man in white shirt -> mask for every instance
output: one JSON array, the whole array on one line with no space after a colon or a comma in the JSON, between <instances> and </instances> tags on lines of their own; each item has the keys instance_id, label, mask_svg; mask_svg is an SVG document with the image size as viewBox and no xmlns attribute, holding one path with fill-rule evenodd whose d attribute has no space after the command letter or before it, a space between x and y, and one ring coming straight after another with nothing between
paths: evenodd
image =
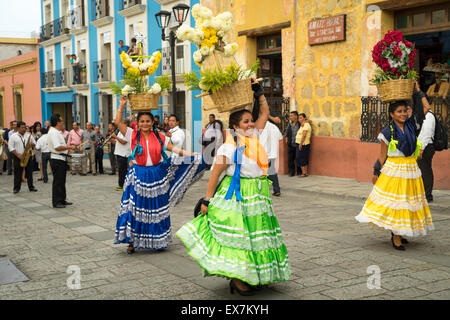
<instances>
[{"instance_id":1,"label":"man in white shirt","mask_svg":"<svg viewBox=\"0 0 450 320\"><path fill-rule=\"evenodd\" d=\"M48 148L51 153L50 162L53 174L52 193L52 203L54 208L65 208L66 205L70 205L73 203L66 201L66 189L65 185L66 181L67 165L67 158L68 150L75 150L76 146L69 146L68 147L63 135L64 122L58 113L51 116L51 127L48 133L47 144Z\"/></svg>"},{"instance_id":2,"label":"man in white shirt","mask_svg":"<svg viewBox=\"0 0 450 320\"><path fill-rule=\"evenodd\" d=\"M123 191L123 187L125 179L128 169L128 158L131 154L131 143L132 129L130 126L130 121L125 118L124 123L128 126L125 138L120 132L116 135L112 132L111 136L116 139L114 154L116 156L118 169L118 182L119 186L115 189L118 191Z\"/></svg>"},{"instance_id":3,"label":"man in white shirt","mask_svg":"<svg viewBox=\"0 0 450 320\"><path fill-rule=\"evenodd\" d=\"M170 141L173 145L174 146L181 149L185 149L183 147L185 140L185 134L181 128L179 128L179 121L178 117L174 114L172 114L169 118L169 125L170 129L166 134L170 139ZM171 157L179 157L179 155L175 153L172 153Z\"/></svg>"},{"instance_id":4,"label":"man in white shirt","mask_svg":"<svg viewBox=\"0 0 450 320\"><path fill-rule=\"evenodd\" d=\"M223 143L223 139L222 126L221 122L217 121L214 114L209 114L209 123L206 125L204 134L202 136L202 140L201 142L204 147L204 151L205 161L209 167L212 163L216 153L216 151Z\"/></svg>"},{"instance_id":5,"label":"man in white shirt","mask_svg":"<svg viewBox=\"0 0 450 320\"><path fill-rule=\"evenodd\" d=\"M46 183L48 182L48 172L47 174L48 165L50 158L51 155L47 145L48 134L46 133L48 132L46 128L42 128L41 131L42 136L38 139L35 149L41 151L42 155L42 163L43 173L44 179L43 177L43 182Z\"/></svg>"},{"instance_id":6,"label":"man in white shirt","mask_svg":"<svg viewBox=\"0 0 450 320\"><path fill-rule=\"evenodd\" d=\"M25 168L23 167L20 166L20 161L25 157L24 152L27 144L31 144L31 147L36 145L36 141L31 134L26 132L26 124L21 121L16 124L18 129L16 133L12 134L9 139L8 147L14 161L14 184L13 193L15 194L19 192L21 187L21 181L23 170L25 169L25 174L29 190L33 192L38 191L33 185L33 181L32 177L33 171L32 159L30 157Z\"/></svg>"},{"instance_id":7,"label":"man in white shirt","mask_svg":"<svg viewBox=\"0 0 450 320\"><path fill-rule=\"evenodd\" d=\"M279 151L279 141L283 139L283 136L277 126L269 120L260 135L260 143L265 149L267 153L269 161L268 178L273 182L272 187L273 185L274 196L281 196L277 173L277 162ZM280 118L274 118L278 120Z\"/></svg>"},{"instance_id":8,"label":"man in white shirt","mask_svg":"<svg viewBox=\"0 0 450 320\"><path fill-rule=\"evenodd\" d=\"M435 128L436 123L434 114L430 110L425 116L418 138L422 143L422 149L420 150L420 154L417 161L419 167L421 171L427 200L429 202L433 201L432 191L433 189L434 177L432 167L432 161L435 151L433 143Z\"/></svg>"}]
</instances>

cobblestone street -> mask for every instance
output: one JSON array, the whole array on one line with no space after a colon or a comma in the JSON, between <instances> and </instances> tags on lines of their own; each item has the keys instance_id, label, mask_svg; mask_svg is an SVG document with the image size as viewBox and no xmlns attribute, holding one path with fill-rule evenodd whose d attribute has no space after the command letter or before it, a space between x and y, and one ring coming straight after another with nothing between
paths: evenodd
<instances>
[{"instance_id":1,"label":"cobblestone street","mask_svg":"<svg viewBox=\"0 0 450 320\"><path fill-rule=\"evenodd\" d=\"M193 259L188 256L180 240L176 236L167 250L162 252L139 251L131 256L126 253L126 245L113 245L113 238L121 192L115 191L117 176L106 175L81 177L68 174L67 179L68 200L75 204L64 209L52 209L51 204L51 176L48 185L37 181L37 172L33 174L38 192L30 193L24 183L20 193L12 195L13 176L0 175L0 212L1 218L0 255L7 255L1 259L10 259L31 281L0 285L0 299L242 299L246 298L229 292L228 282L221 278L203 278L201 270ZM304 179L280 175L281 197L273 197L274 208L283 232L293 273L289 282L272 284L249 299L450 299L450 191L435 191L435 202L430 205L435 229L430 235L410 240L405 252L393 250L388 232L360 224L353 217L358 214L371 189L370 184L357 182L353 180L312 176ZM183 200L171 213L173 233L193 217L193 208L199 197L204 195L209 173L189 189ZM368 266L377 265L381 272L381 289L368 289ZM68 289L67 280L72 274L67 273L68 266L79 266L81 273L81 289Z\"/></svg>"}]
</instances>

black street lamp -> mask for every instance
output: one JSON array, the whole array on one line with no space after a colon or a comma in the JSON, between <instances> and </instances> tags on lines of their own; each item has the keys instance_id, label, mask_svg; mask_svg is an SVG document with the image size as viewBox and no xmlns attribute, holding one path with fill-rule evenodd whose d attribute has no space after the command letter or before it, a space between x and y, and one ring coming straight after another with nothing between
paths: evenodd
<instances>
[{"instance_id":1,"label":"black street lamp","mask_svg":"<svg viewBox=\"0 0 450 320\"><path fill-rule=\"evenodd\" d=\"M175 110L176 102L176 92L175 53L175 49L176 35L174 30L170 30L169 39L171 54L171 65L172 87L172 103L169 109L169 114L173 114ZM170 22L171 14L169 11L162 10L155 14L155 17L158 25L162 31L162 41L166 41L165 34L165 29L168 28ZM178 23L179 28L187 18L189 11L190 7L185 4L177 4L172 8L173 12L175 18Z\"/></svg>"}]
</instances>

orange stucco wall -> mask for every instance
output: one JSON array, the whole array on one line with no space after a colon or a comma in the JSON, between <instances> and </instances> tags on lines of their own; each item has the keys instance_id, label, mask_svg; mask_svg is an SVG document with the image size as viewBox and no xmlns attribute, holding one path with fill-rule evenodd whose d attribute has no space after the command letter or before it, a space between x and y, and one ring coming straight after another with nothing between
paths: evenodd
<instances>
[{"instance_id":1,"label":"orange stucco wall","mask_svg":"<svg viewBox=\"0 0 450 320\"><path fill-rule=\"evenodd\" d=\"M309 162L309 173L313 175L329 176L355 179L362 182L370 182L373 174L373 165L378 156L380 148L379 144L375 143L367 143L361 142L357 139L353 139L313 136L311 142L311 150ZM433 159L434 185L434 189L450 189L450 171L449 167L450 159L450 150L444 150L446 151L436 152ZM280 148L280 161L279 174L287 174L287 148Z\"/></svg>"},{"instance_id":2,"label":"orange stucco wall","mask_svg":"<svg viewBox=\"0 0 450 320\"><path fill-rule=\"evenodd\" d=\"M26 64L15 67L9 68L4 72L0 72L0 91L2 91L3 95L5 126L9 126L9 122L16 119L14 111L14 90L12 85L22 85L22 91L23 119L28 125L32 125L36 121L42 121L41 97L40 82L39 59L39 50L34 51L5 60L0 61L0 70L4 66L25 60L35 58L36 62L32 64Z\"/></svg>"}]
</instances>

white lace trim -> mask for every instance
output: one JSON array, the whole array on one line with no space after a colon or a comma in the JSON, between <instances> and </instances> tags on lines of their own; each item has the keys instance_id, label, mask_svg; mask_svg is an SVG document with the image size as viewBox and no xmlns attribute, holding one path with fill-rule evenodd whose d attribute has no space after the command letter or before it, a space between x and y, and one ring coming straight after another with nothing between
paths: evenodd
<instances>
[{"instance_id":1,"label":"white lace trim","mask_svg":"<svg viewBox=\"0 0 450 320\"><path fill-rule=\"evenodd\" d=\"M119 210L119 217L131 211L132 214L136 221L149 224L150 223L158 223L164 220L170 216L169 209L169 204L157 209L148 209L144 208L136 207L134 202L131 198L123 201Z\"/></svg>"},{"instance_id":2,"label":"white lace trim","mask_svg":"<svg viewBox=\"0 0 450 320\"><path fill-rule=\"evenodd\" d=\"M125 189L133 186L136 193L142 197L151 198L155 198L163 194L167 193L170 187L170 181L174 179L173 172L169 171L168 173L162 180L150 183L146 183L141 181L136 175L135 168L132 168L128 174L124 183Z\"/></svg>"},{"instance_id":3,"label":"white lace trim","mask_svg":"<svg viewBox=\"0 0 450 320\"><path fill-rule=\"evenodd\" d=\"M148 235L136 233L134 229L131 228L131 225L128 221L127 226L123 226L115 232L114 243L117 244L121 241L126 240L127 238L131 239L129 243L132 243L134 248L139 249L161 249L167 247L172 240L172 236L171 227L164 233L159 235Z\"/></svg>"},{"instance_id":4,"label":"white lace trim","mask_svg":"<svg viewBox=\"0 0 450 320\"><path fill-rule=\"evenodd\" d=\"M400 210L404 209L412 212L416 212L421 210L428 206L425 194L424 192L419 195L411 197L406 195L395 195L388 193L384 192L375 186L369 197L370 200L375 203L391 209Z\"/></svg>"}]
</instances>

